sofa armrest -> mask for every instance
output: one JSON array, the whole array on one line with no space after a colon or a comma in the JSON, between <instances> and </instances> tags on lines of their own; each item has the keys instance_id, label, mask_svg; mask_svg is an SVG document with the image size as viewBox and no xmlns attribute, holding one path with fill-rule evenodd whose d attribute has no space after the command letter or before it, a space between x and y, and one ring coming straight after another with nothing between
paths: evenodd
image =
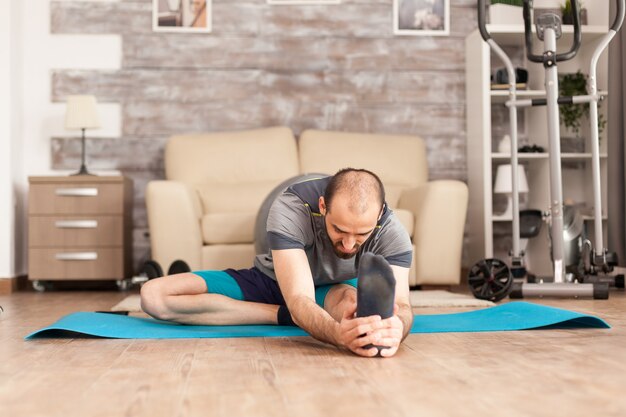
<instances>
[{"instance_id":1,"label":"sofa armrest","mask_svg":"<svg viewBox=\"0 0 626 417\"><path fill-rule=\"evenodd\" d=\"M201 252L203 243L200 223L202 212L200 200L195 190L182 182L174 181L159 180L149 182L147 187L145 196L152 254L152 258L162 266L165 272L174 260L181 259L188 263L192 270L196 270L202 268L202 257Z\"/></svg>"},{"instance_id":2,"label":"sofa armrest","mask_svg":"<svg viewBox=\"0 0 626 417\"><path fill-rule=\"evenodd\" d=\"M416 252L414 257L417 284L446 285L456 285L460 283L462 249L468 200L468 188L466 184L460 181L452 180L440 180L430 182L416 188L404 190L399 201L398 208L409 210L414 214L415 221L414 226L413 241Z\"/></svg>"}]
</instances>

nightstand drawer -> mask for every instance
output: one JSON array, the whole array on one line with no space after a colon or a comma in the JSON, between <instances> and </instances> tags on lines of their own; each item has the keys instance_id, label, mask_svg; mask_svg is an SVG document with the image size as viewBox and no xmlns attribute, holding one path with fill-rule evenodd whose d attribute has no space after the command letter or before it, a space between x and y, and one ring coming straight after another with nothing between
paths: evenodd
<instances>
[{"instance_id":1,"label":"nightstand drawer","mask_svg":"<svg viewBox=\"0 0 626 417\"><path fill-rule=\"evenodd\" d=\"M29 196L29 214L122 214L124 210L124 189L122 184L100 183L73 183L52 183L48 184L31 184Z\"/></svg>"},{"instance_id":2,"label":"nightstand drawer","mask_svg":"<svg viewBox=\"0 0 626 417\"><path fill-rule=\"evenodd\" d=\"M124 226L123 216L31 216L29 223L29 247L82 247L123 246Z\"/></svg>"},{"instance_id":3,"label":"nightstand drawer","mask_svg":"<svg viewBox=\"0 0 626 417\"><path fill-rule=\"evenodd\" d=\"M120 279L124 278L123 248L106 248L90 249L84 248L50 249L31 248L29 252L29 280L38 280L71 279L77 280L94 279Z\"/></svg>"}]
</instances>

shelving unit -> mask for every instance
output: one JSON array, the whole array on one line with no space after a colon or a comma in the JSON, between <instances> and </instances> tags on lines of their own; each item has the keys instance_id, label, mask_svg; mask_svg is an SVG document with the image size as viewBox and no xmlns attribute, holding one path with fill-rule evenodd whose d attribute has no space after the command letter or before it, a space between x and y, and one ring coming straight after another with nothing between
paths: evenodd
<instances>
[{"instance_id":1,"label":"shelving unit","mask_svg":"<svg viewBox=\"0 0 626 417\"><path fill-rule=\"evenodd\" d=\"M510 154L496 152L503 133L508 133L508 111L502 109L508 97L508 90L491 90L490 75L495 69L504 67L503 63L495 56L476 29L465 40L466 66L467 157L470 194L468 218L469 260L472 264L480 259L495 257L509 262L508 252L511 248L511 219L499 218L494 203L493 187L497 165L510 163ZM585 118L581 135L581 144L576 142L577 152L571 152L563 146L562 160L564 200L574 202L584 208L583 219L592 220L593 205L589 122ZM544 83L544 70L542 65L529 62L525 59L523 25L487 25L487 29L495 41L512 57L514 65L527 69L529 75L528 89L516 91L518 98L545 98ZM520 208L548 210L550 200L549 177L549 161L547 153L519 153L519 162L524 166L529 186L529 193L520 199L525 202ZM518 135L521 146L526 144L548 148L546 107L531 107L518 110ZM608 29L602 26L583 26L581 50L573 60L558 64L559 73L573 73L580 69L584 73L588 73L591 55L596 45ZM552 270L547 224L538 236L529 240L525 257L529 270L538 275L550 275ZM600 136L603 209L606 210L606 181L607 175L606 130ZM608 60L606 51L602 54L598 67L598 89L603 96L607 96ZM571 26L563 26L563 37L558 42L559 53L570 48L573 30ZM588 236L593 240L593 222L585 221ZM561 126L561 138L574 136ZM535 53L539 53L541 42L535 39ZM601 102L600 113L606 112Z\"/></svg>"}]
</instances>

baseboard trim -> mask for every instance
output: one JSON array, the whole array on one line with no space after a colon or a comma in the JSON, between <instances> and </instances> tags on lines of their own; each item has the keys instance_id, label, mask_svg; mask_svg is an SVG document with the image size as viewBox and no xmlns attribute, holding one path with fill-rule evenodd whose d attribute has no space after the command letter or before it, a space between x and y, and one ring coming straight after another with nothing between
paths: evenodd
<instances>
[{"instance_id":1,"label":"baseboard trim","mask_svg":"<svg viewBox=\"0 0 626 417\"><path fill-rule=\"evenodd\" d=\"M25 289L27 286L27 275L20 275L20 276L9 278L0 278L0 295L8 295L14 292Z\"/></svg>"}]
</instances>

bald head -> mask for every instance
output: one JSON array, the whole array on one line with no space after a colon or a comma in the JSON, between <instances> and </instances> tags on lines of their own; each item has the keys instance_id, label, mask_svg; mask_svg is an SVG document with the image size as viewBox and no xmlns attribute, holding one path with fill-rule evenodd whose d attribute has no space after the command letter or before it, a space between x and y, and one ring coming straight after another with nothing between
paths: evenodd
<instances>
[{"instance_id":1,"label":"bald head","mask_svg":"<svg viewBox=\"0 0 626 417\"><path fill-rule=\"evenodd\" d=\"M324 193L324 199L327 211L332 211L332 204L334 199L341 199L347 206L350 211L355 214L363 214L374 204L379 211L382 209L385 199L385 193L383 185L381 181L376 174L364 169L345 168L336 173L331 179Z\"/></svg>"}]
</instances>

